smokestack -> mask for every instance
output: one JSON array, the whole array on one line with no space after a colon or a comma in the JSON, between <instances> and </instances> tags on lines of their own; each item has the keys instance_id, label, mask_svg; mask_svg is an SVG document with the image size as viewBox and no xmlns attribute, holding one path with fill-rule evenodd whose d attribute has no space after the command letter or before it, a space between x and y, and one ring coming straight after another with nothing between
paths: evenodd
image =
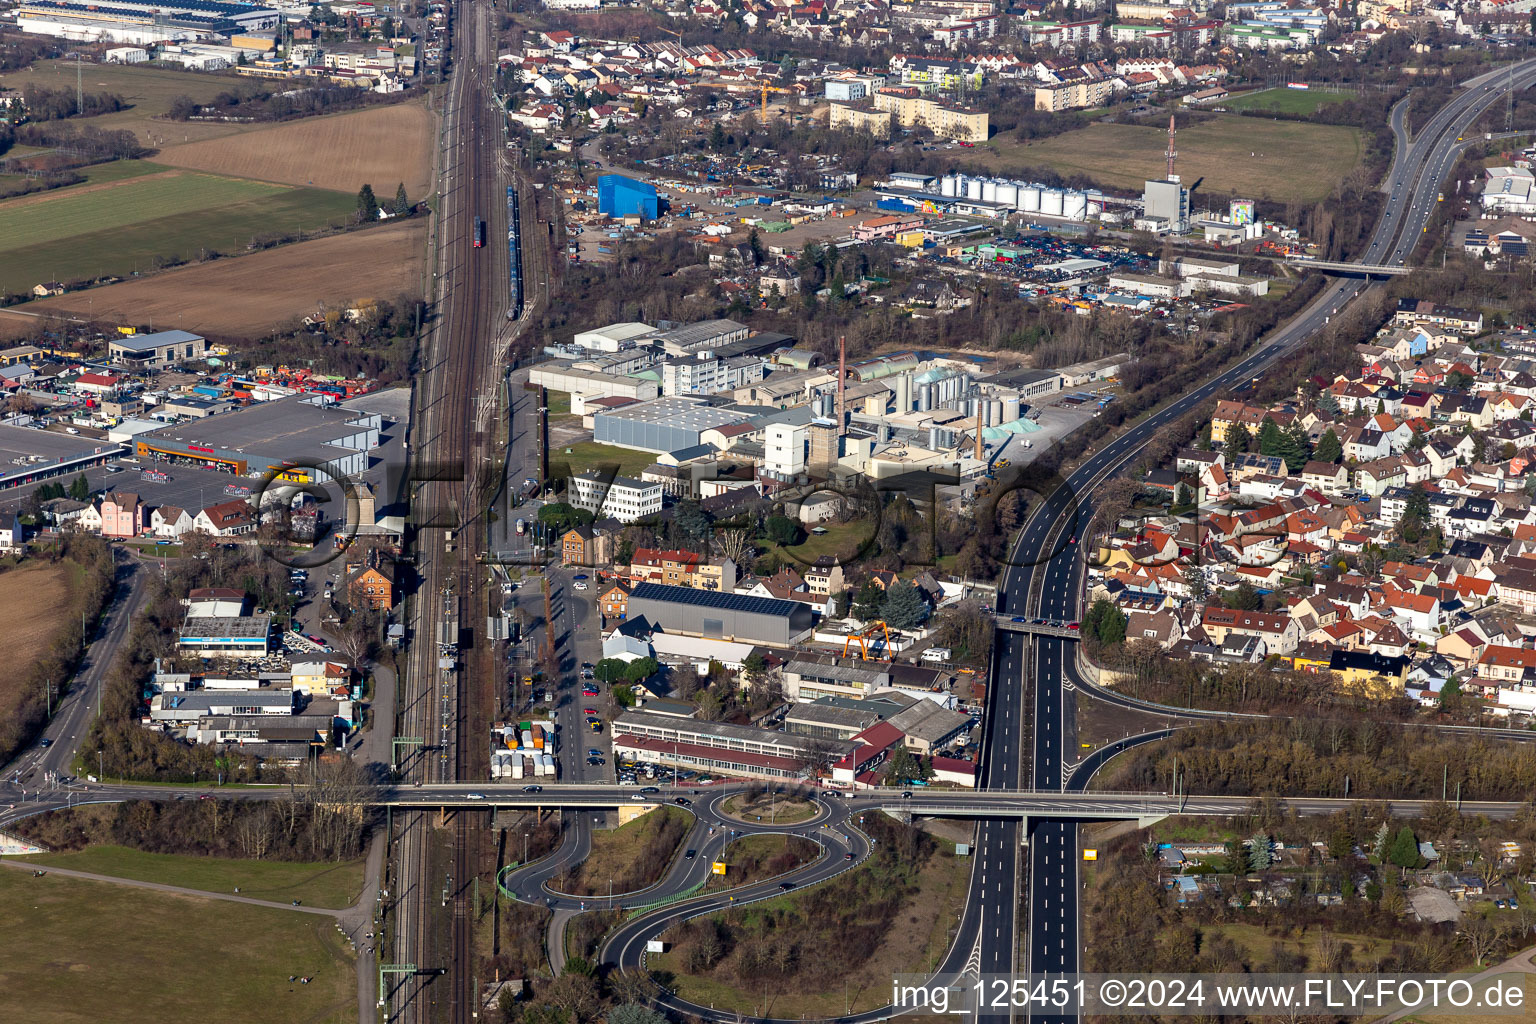
<instances>
[{"instance_id":1,"label":"smokestack","mask_svg":"<svg viewBox=\"0 0 1536 1024\"><path fill-rule=\"evenodd\" d=\"M984 399L978 396L977 402L974 447L974 457L979 461L984 461L983 430L982 412Z\"/></svg>"},{"instance_id":2,"label":"smokestack","mask_svg":"<svg viewBox=\"0 0 1536 1024\"><path fill-rule=\"evenodd\" d=\"M846 337L840 334L839 341L839 369L837 393L837 413L838 435L842 434L846 427L845 383L846 379Z\"/></svg>"},{"instance_id":3,"label":"smokestack","mask_svg":"<svg viewBox=\"0 0 1536 1024\"><path fill-rule=\"evenodd\" d=\"M1175 146L1176 126L1175 115L1170 113L1168 132L1168 144L1166 152L1167 167L1166 171L1168 180L1172 181L1177 180L1175 172L1175 159L1177 154Z\"/></svg>"}]
</instances>

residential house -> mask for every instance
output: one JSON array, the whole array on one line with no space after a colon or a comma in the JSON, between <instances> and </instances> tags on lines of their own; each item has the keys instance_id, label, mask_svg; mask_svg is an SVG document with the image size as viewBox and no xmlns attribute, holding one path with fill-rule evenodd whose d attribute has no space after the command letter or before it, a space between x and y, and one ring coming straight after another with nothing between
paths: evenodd
<instances>
[{"instance_id":1,"label":"residential house","mask_svg":"<svg viewBox=\"0 0 1536 1024\"><path fill-rule=\"evenodd\" d=\"M194 529L194 519L184 508L172 505L163 505L154 509L150 516L150 531L156 537L176 540Z\"/></svg>"},{"instance_id":2,"label":"residential house","mask_svg":"<svg viewBox=\"0 0 1536 1024\"><path fill-rule=\"evenodd\" d=\"M250 505L246 501L238 499L213 505L201 510L194 519L194 530L215 537L223 538L243 535L253 532L256 527L256 520Z\"/></svg>"},{"instance_id":3,"label":"residential house","mask_svg":"<svg viewBox=\"0 0 1536 1024\"><path fill-rule=\"evenodd\" d=\"M137 495L129 492L111 492L103 497L100 507L101 523L101 533L103 537L118 539L136 537L142 534L148 526L148 511Z\"/></svg>"},{"instance_id":4,"label":"residential house","mask_svg":"<svg viewBox=\"0 0 1536 1024\"><path fill-rule=\"evenodd\" d=\"M387 610L395 604L395 562L372 548L363 563L352 568L345 578L350 606L355 609Z\"/></svg>"}]
</instances>

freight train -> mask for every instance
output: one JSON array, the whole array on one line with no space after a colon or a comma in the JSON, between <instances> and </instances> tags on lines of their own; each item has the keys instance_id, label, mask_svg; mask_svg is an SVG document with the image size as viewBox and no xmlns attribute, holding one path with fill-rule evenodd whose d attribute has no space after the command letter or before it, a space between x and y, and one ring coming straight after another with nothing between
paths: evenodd
<instances>
[{"instance_id":1,"label":"freight train","mask_svg":"<svg viewBox=\"0 0 1536 1024\"><path fill-rule=\"evenodd\" d=\"M507 187L506 194L508 231L507 232L509 267L509 302L507 313L509 319L520 319L523 308L523 299L520 223L518 194L514 187Z\"/></svg>"}]
</instances>

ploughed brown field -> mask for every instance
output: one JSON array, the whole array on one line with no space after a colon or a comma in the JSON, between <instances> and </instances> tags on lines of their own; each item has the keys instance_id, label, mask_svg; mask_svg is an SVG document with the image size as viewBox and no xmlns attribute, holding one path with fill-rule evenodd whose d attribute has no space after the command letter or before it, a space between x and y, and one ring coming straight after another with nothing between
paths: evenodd
<instances>
[{"instance_id":1,"label":"ploughed brown field","mask_svg":"<svg viewBox=\"0 0 1536 1024\"><path fill-rule=\"evenodd\" d=\"M418 297L422 281L421 262L427 224L425 217L332 236L243 256L172 270L146 278L27 303L19 309L26 312L62 312L127 324L151 324L157 329L179 328L221 337L259 336L318 311L321 306L365 298L392 300L400 296Z\"/></svg>"},{"instance_id":2,"label":"ploughed brown field","mask_svg":"<svg viewBox=\"0 0 1536 1024\"><path fill-rule=\"evenodd\" d=\"M430 184L432 116L422 101L415 101L327 116L309 118L251 129L236 136L165 147L154 158L159 163L220 174L299 186L307 186L355 193L364 183L371 185L382 206L392 205L397 184L404 182L411 201L420 201Z\"/></svg>"}]
</instances>

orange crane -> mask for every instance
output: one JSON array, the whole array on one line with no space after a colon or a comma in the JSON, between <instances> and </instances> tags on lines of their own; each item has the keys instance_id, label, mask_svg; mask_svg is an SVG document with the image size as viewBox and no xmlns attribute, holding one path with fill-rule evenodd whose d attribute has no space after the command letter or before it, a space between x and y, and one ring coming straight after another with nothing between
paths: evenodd
<instances>
[{"instance_id":1,"label":"orange crane","mask_svg":"<svg viewBox=\"0 0 1536 1024\"><path fill-rule=\"evenodd\" d=\"M778 87L769 85L765 78L761 83L761 112L762 118L766 121L768 110L768 93L771 92L781 94L794 94L795 90Z\"/></svg>"},{"instance_id":2,"label":"orange crane","mask_svg":"<svg viewBox=\"0 0 1536 1024\"><path fill-rule=\"evenodd\" d=\"M842 653L844 657L848 656L850 647L853 643L857 642L861 660L869 661L868 647L866 641L877 632L883 633L885 646L886 661L892 661L891 638L889 628L884 620L877 620L868 624L858 633L849 635L846 639Z\"/></svg>"}]
</instances>

